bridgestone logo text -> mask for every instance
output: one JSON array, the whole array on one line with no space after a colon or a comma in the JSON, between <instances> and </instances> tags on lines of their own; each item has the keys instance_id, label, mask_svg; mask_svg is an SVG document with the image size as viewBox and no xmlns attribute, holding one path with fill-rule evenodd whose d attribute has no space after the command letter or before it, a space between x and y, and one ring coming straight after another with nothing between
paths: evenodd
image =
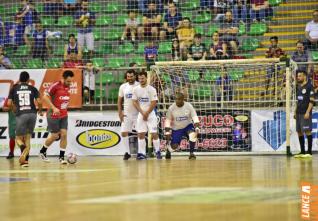
<instances>
[{"instance_id":1,"label":"bridgestone logo text","mask_svg":"<svg viewBox=\"0 0 318 221\"><path fill-rule=\"evenodd\" d=\"M121 122L119 121L90 121L76 120L76 127L119 127L121 126Z\"/></svg>"}]
</instances>

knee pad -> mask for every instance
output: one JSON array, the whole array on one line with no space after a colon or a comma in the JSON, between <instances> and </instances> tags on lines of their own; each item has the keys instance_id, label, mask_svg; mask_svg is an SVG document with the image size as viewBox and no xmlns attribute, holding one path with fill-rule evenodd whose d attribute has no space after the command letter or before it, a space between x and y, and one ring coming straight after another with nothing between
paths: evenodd
<instances>
[{"instance_id":1,"label":"knee pad","mask_svg":"<svg viewBox=\"0 0 318 221\"><path fill-rule=\"evenodd\" d=\"M197 134L194 132L190 132L189 135L189 141L192 142L196 142L197 140Z\"/></svg>"}]
</instances>

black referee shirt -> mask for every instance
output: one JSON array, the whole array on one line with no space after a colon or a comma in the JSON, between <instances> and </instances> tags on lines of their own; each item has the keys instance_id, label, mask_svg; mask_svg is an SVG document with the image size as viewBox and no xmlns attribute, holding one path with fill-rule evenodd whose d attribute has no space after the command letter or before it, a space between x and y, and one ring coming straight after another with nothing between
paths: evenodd
<instances>
[{"instance_id":1,"label":"black referee shirt","mask_svg":"<svg viewBox=\"0 0 318 221\"><path fill-rule=\"evenodd\" d=\"M310 101L310 98L314 99L314 89L311 83L311 82L308 81L304 86L298 85L297 88L297 109L296 114L305 114L309 105Z\"/></svg>"}]
</instances>

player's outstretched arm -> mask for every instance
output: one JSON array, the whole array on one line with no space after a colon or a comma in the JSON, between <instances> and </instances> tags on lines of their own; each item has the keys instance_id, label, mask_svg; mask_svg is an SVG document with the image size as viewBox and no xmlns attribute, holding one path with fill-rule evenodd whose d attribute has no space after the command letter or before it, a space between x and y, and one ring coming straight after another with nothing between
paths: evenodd
<instances>
[{"instance_id":1,"label":"player's outstretched arm","mask_svg":"<svg viewBox=\"0 0 318 221\"><path fill-rule=\"evenodd\" d=\"M53 111L54 114L59 115L60 112L58 108L56 108L52 102L49 94L45 93L43 97L43 99L49 106Z\"/></svg>"}]
</instances>

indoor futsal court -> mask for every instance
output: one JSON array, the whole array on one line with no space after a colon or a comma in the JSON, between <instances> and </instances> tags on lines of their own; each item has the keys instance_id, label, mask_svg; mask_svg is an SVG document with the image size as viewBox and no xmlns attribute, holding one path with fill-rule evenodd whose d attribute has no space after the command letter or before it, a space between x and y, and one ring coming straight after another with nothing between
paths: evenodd
<instances>
[{"instance_id":1,"label":"indoor futsal court","mask_svg":"<svg viewBox=\"0 0 318 221\"><path fill-rule=\"evenodd\" d=\"M301 189L300 182L304 181L314 184L318 183L318 178L314 168L318 167L316 158L300 160L280 155L258 156L228 156L217 155L213 156L198 156L196 161L189 161L187 157L183 156L174 157L170 160L161 160L149 159L145 161L139 162L132 158L128 161L123 161L121 157L79 157L78 164L62 166L52 158L50 163L45 163L34 157L30 158L30 169L21 169L15 161L0 160L0 214L1 220L30 220L34 221L51 220L120 220L124 221L141 220L216 220L269 221L284 220L289 221L300 220Z\"/></svg>"}]
</instances>

